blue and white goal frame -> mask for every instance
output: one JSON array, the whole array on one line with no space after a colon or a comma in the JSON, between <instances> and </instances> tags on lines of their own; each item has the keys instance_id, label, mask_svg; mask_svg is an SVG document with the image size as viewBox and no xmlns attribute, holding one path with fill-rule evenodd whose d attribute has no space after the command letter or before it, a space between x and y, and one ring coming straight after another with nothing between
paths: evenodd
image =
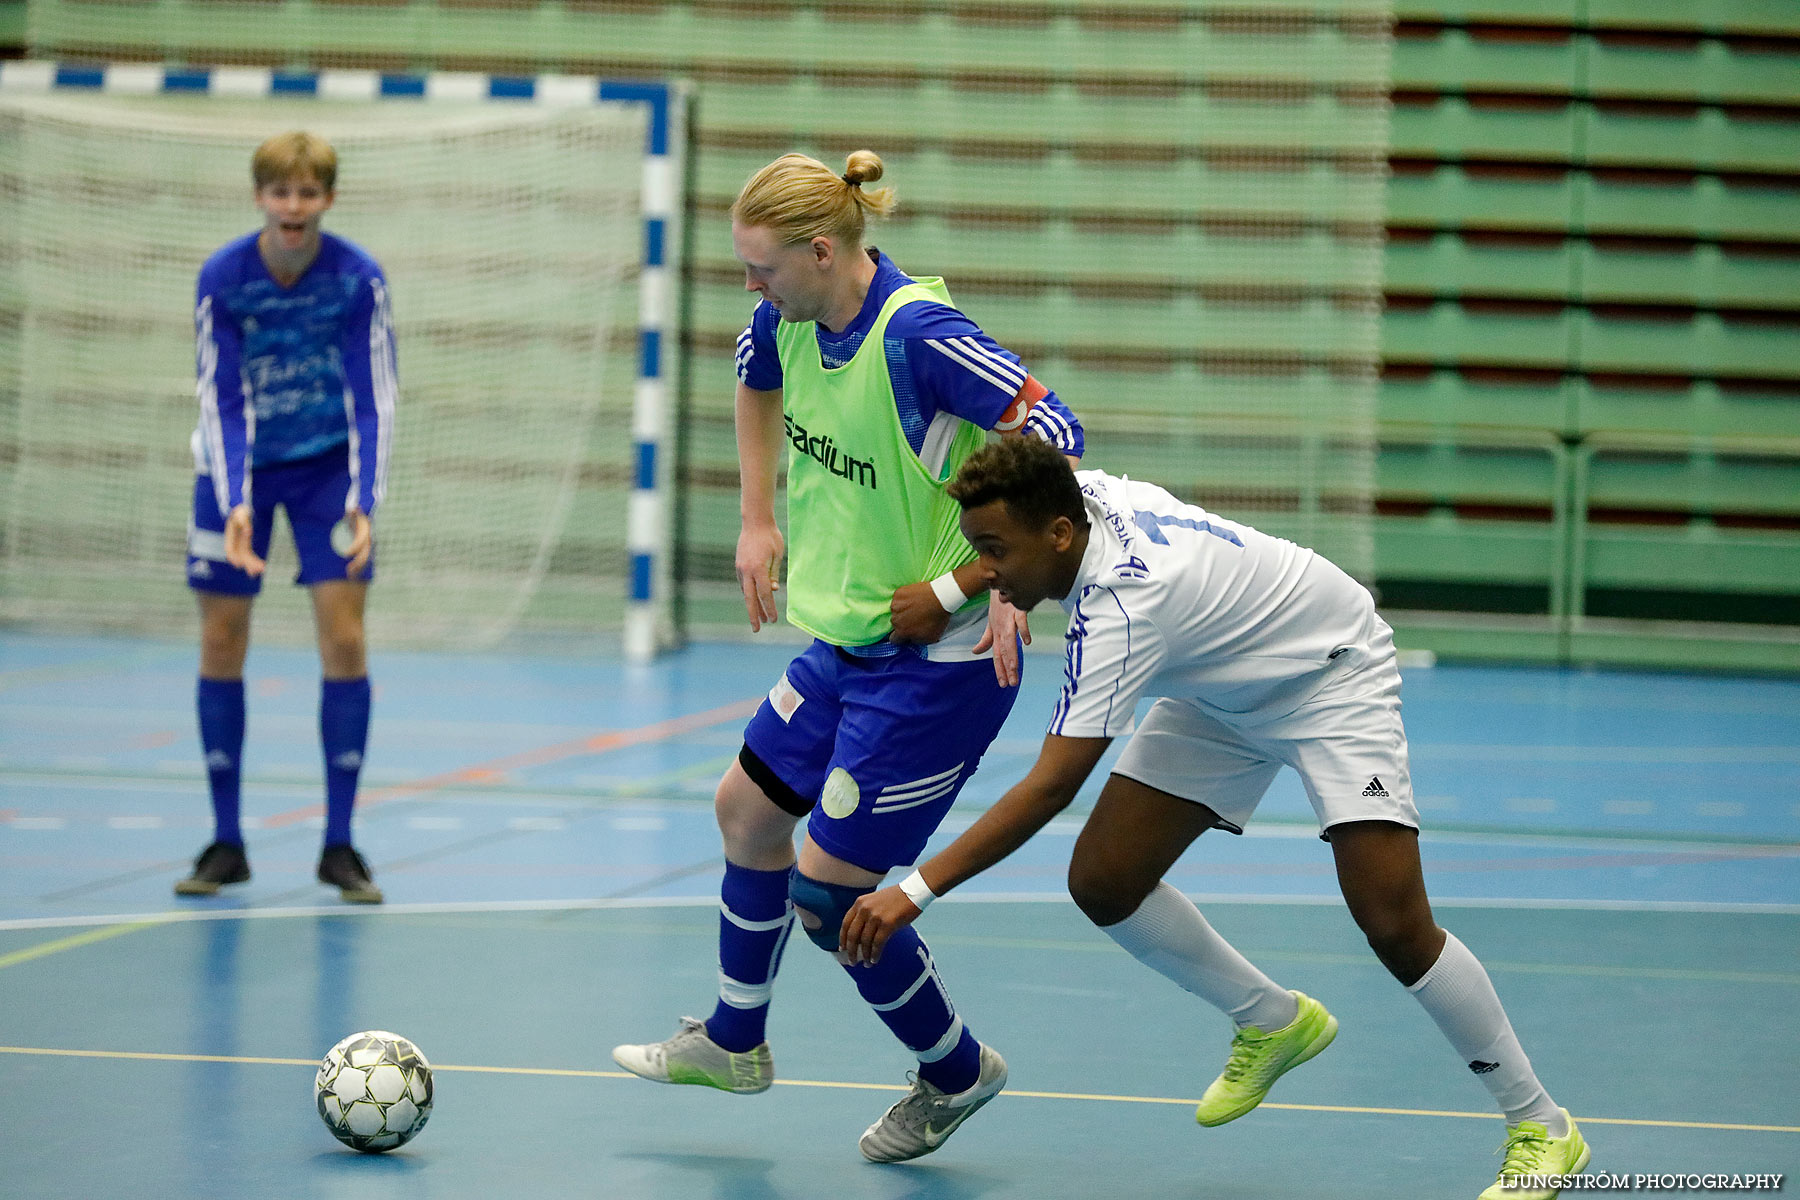
<instances>
[{"instance_id":1,"label":"blue and white goal frame","mask_svg":"<svg viewBox=\"0 0 1800 1200\"><path fill-rule=\"evenodd\" d=\"M397 102L441 100L552 104L620 104L645 106L647 119L641 192L642 254L639 288L638 372L633 401L633 478L627 522L628 581L622 643L628 660L647 662L675 641L671 600L673 351L679 344L679 293L683 276L681 223L686 174L687 86L677 82L557 75L519 77L458 72L402 74L357 70L286 71L254 67L170 68L152 64L78 64L28 61L0 61L0 92L92 91L123 95L209 95L245 99L271 97L363 101L391 99Z\"/></svg>"}]
</instances>

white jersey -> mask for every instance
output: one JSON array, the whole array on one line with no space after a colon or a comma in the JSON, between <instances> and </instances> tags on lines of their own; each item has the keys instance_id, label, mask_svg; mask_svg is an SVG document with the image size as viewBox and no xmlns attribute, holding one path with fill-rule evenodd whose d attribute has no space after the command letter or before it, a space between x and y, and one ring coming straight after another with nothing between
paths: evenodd
<instances>
[{"instance_id":1,"label":"white jersey","mask_svg":"<svg viewBox=\"0 0 1800 1200\"><path fill-rule=\"evenodd\" d=\"M1137 701L1146 694L1186 700L1236 726L1289 714L1343 668L1362 659L1381 623L1367 589L1311 550L1180 502L1161 487L1095 471L1079 471L1089 523L1088 545L1072 589L1062 603L1069 614L1064 686L1048 727L1051 734L1074 737L1117 737L1131 732Z\"/></svg>"}]
</instances>

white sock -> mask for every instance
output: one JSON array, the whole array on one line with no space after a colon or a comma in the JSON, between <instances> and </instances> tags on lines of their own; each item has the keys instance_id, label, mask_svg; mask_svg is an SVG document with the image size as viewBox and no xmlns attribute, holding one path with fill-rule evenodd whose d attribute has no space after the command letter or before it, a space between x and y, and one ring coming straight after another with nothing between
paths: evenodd
<instances>
[{"instance_id":1,"label":"white sock","mask_svg":"<svg viewBox=\"0 0 1800 1200\"><path fill-rule=\"evenodd\" d=\"M1293 995L1268 978L1217 933L1189 899L1166 882L1160 882L1133 914L1103 931L1139 961L1228 1014L1240 1028L1253 1025L1267 1033L1291 1024L1299 1013Z\"/></svg>"},{"instance_id":2,"label":"white sock","mask_svg":"<svg viewBox=\"0 0 1800 1200\"><path fill-rule=\"evenodd\" d=\"M1567 1122L1535 1075L1484 967L1454 934L1447 934L1445 946L1430 971L1408 988L1440 1028L1457 1053L1493 1095L1510 1126L1526 1119L1542 1123L1553 1138L1567 1135Z\"/></svg>"}]
</instances>

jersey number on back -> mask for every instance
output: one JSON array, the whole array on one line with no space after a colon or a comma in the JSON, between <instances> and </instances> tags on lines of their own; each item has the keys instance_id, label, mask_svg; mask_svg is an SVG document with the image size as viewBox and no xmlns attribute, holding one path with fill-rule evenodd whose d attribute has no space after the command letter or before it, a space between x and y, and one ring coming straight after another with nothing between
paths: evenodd
<instances>
[{"instance_id":1,"label":"jersey number on back","mask_svg":"<svg viewBox=\"0 0 1800 1200\"><path fill-rule=\"evenodd\" d=\"M1164 545L1169 544L1161 529L1166 526L1195 530L1211 534L1241 548L1243 544L1237 535L1230 530L1217 527L1206 521L1155 513L1144 510L1135 510L1133 523L1154 543Z\"/></svg>"}]
</instances>

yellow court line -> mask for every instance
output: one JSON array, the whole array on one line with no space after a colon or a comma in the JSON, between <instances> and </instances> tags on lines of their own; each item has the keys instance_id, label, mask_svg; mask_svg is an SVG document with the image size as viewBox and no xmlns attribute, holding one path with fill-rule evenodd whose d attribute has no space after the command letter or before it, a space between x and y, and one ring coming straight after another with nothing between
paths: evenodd
<instances>
[{"instance_id":1,"label":"yellow court line","mask_svg":"<svg viewBox=\"0 0 1800 1200\"><path fill-rule=\"evenodd\" d=\"M1613 1118L1579 1115L1579 1121L1584 1124L1593 1124L1732 1131L1790 1133L1800 1134L1800 1126L1765 1125L1742 1123L1721 1123L1652 1119ZM1409 1115L1473 1119L1501 1119L1501 1114L1489 1112L1482 1113L1355 1106L1310 1105L1266 1102L1258 1107L1299 1111L1336 1112L1352 1114ZM1184 1104L1196 1101L1177 1101Z\"/></svg>"},{"instance_id":2,"label":"yellow court line","mask_svg":"<svg viewBox=\"0 0 1800 1200\"><path fill-rule=\"evenodd\" d=\"M132 1060L137 1061L208 1062L235 1064L317 1066L319 1060L286 1058L117 1051L79 1050L51 1048L0 1046L0 1053L65 1057Z\"/></svg>"},{"instance_id":3,"label":"yellow court line","mask_svg":"<svg viewBox=\"0 0 1800 1200\"><path fill-rule=\"evenodd\" d=\"M1503 1119L1500 1113L1377 1107L1297 1104L1265 1101L1257 1107L1276 1110L1337 1113L1359 1115L1397 1115L1465 1119L1496 1120ZM1585 1124L1629 1125L1671 1128L1800 1133L1800 1126L1788 1126L1699 1122L1653 1119L1608 1118L1583 1115L1578 1119ZM1200 1102L1195 1098L1168 1098L1119 1095L1028 1091L1007 1089L1004 1095L1034 1098L1194 1106Z\"/></svg>"},{"instance_id":4,"label":"yellow court line","mask_svg":"<svg viewBox=\"0 0 1800 1200\"><path fill-rule=\"evenodd\" d=\"M306 1059L0 1046L0 1054L11 1054L131 1060L298 1066L316 1067L318 1060ZM1391 1115L1490 1120L1501 1119L1497 1113L1362 1106L1317 1105L1265 1102L1260 1107L1274 1110L1369 1115ZM1579 1119L1585 1124L1800 1134L1800 1126L1598 1117L1583 1114ZM432 1071L581 1078L628 1079L636 1077L624 1071L438 1064ZM1007 1089L1005 1096L1020 1098L1191 1106L1198 1104L1197 1099ZM855 1090L906 1091L903 1085L809 1080L776 1080L781 1086Z\"/></svg>"},{"instance_id":5,"label":"yellow court line","mask_svg":"<svg viewBox=\"0 0 1800 1200\"><path fill-rule=\"evenodd\" d=\"M0 969L71 949L120 936L167 923L159 920L151 920L106 926L0 955Z\"/></svg>"}]
</instances>

